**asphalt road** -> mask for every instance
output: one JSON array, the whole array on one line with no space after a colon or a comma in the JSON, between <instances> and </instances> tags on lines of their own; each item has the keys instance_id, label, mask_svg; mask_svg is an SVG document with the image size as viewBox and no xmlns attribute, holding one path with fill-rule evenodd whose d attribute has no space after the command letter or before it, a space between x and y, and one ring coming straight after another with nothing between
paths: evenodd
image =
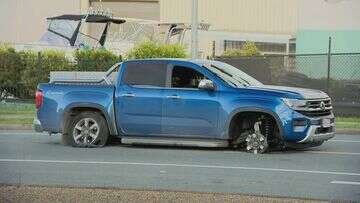
<instances>
[{"instance_id":1,"label":"asphalt road","mask_svg":"<svg viewBox=\"0 0 360 203\"><path fill-rule=\"evenodd\" d=\"M56 186L115 187L119 188L207 192L233 193L268 196L318 199L329 200L347 200L360 201L360 135L338 135L333 139L319 147L304 151L273 152L268 154L256 155L243 152L224 149L214 149L128 146L115 143L104 148L96 149L91 148L87 149L64 146L60 144L60 137L26 131L0 131L0 184L10 184Z\"/></svg>"}]
</instances>

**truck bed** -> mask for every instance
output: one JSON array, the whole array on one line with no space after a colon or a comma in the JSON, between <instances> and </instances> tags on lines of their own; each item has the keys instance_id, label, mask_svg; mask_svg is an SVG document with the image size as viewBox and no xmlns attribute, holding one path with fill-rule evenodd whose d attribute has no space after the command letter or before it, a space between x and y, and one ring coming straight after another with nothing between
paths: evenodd
<instances>
[{"instance_id":1,"label":"truck bed","mask_svg":"<svg viewBox=\"0 0 360 203\"><path fill-rule=\"evenodd\" d=\"M40 109L37 112L37 118L42 124L43 130L56 133L58 132L62 132L62 123L64 114L72 108L75 107L85 107L89 108L94 107L101 109L106 114L113 116L113 98L115 86L89 82L86 83L73 81L68 83L43 83L38 85L38 90L43 91L43 102Z\"/></svg>"}]
</instances>

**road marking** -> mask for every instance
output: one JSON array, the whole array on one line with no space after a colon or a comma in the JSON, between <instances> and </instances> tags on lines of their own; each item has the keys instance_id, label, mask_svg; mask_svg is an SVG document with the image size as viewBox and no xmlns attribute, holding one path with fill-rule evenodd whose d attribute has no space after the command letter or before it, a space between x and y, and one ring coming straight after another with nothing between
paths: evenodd
<instances>
[{"instance_id":1,"label":"road marking","mask_svg":"<svg viewBox=\"0 0 360 203\"><path fill-rule=\"evenodd\" d=\"M342 155L360 155L360 153L354 152L342 152L326 151L298 151L296 152L302 153L319 154L325 154ZM222 153L229 154L236 154L245 153L242 151L225 151ZM283 154L285 154L288 152L283 152Z\"/></svg>"},{"instance_id":2,"label":"road marking","mask_svg":"<svg viewBox=\"0 0 360 203\"><path fill-rule=\"evenodd\" d=\"M208 165L188 164L163 163L157 163L135 162L118 162L96 161L83 161L61 160L41 160L19 159L0 159L0 162L22 162L45 163L49 163L72 164L95 164L118 165L129 165L152 166L161 166L174 167L197 168L223 169L253 170L263 171L282 172L307 173L314 174L342 175L351 176L360 176L360 173L344 172L327 171L305 170L290 169L274 168L249 167L235 166Z\"/></svg>"},{"instance_id":3,"label":"road marking","mask_svg":"<svg viewBox=\"0 0 360 203\"><path fill-rule=\"evenodd\" d=\"M328 154L343 155L360 155L360 153L352 152L339 152L323 151L302 151L305 153L320 154Z\"/></svg>"},{"instance_id":4,"label":"road marking","mask_svg":"<svg viewBox=\"0 0 360 203\"><path fill-rule=\"evenodd\" d=\"M360 143L360 141L356 140L330 140L327 142L342 142L355 143Z\"/></svg>"},{"instance_id":5,"label":"road marking","mask_svg":"<svg viewBox=\"0 0 360 203\"><path fill-rule=\"evenodd\" d=\"M47 135L49 134L38 132L0 132L0 135Z\"/></svg>"},{"instance_id":6,"label":"road marking","mask_svg":"<svg viewBox=\"0 0 360 203\"><path fill-rule=\"evenodd\" d=\"M334 184L338 184L353 185L360 185L360 182L356 182L346 181L331 181L330 183Z\"/></svg>"}]
</instances>

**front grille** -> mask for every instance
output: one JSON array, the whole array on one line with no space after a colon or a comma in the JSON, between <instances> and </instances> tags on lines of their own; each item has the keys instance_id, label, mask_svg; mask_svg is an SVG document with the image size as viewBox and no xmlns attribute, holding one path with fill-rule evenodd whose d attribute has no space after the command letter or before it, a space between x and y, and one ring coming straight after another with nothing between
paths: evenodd
<instances>
[{"instance_id":1,"label":"front grille","mask_svg":"<svg viewBox=\"0 0 360 203\"><path fill-rule=\"evenodd\" d=\"M308 100L307 103L306 108L303 110L298 110L297 112L309 117L317 117L330 115L332 111L332 106L330 97L326 99L312 100Z\"/></svg>"},{"instance_id":2,"label":"front grille","mask_svg":"<svg viewBox=\"0 0 360 203\"><path fill-rule=\"evenodd\" d=\"M332 107L331 104L331 100L329 99L324 99L322 100L311 100L307 101L307 106L309 110L318 109L322 109L321 105L322 101L326 109L328 109Z\"/></svg>"}]
</instances>

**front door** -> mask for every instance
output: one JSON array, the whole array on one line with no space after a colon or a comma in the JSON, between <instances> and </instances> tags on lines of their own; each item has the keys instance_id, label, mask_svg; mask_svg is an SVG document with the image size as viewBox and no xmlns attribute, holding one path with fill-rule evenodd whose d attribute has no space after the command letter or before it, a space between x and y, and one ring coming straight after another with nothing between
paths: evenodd
<instances>
[{"instance_id":1,"label":"front door","mask_svg":"<svg viewBox=\"0 0 360 203\"><path fill-rule=\"evenodd\" d=\"M217 129L218 125L218 120L219 104L217 100L217 95L216 91L207 91L198 89L198 84L201 79L205 79L206 77L196 69L195 64L190 64L187 66L174 64L168 67L170 70L170 85L168 81L168 86L164 91L164 111L162 125L162 132L164 135L176 137L207 138L216 138L219 134Z\"/></svg>"},{"instance_id":2,"label":"front door","mask_svg":"<svg viewBox=\"0 0 360 203\"><path fill-rule=\"evenodd\" d=\"M161 134L161 123L163 111L163 89L166 83L166 63L163 61L140 61L135 62L125 62L122 67L122 77L115 94L115 108L118 131L126 135L135 135L144 136L157 135Z\"/></svg>"}]
</instances>

